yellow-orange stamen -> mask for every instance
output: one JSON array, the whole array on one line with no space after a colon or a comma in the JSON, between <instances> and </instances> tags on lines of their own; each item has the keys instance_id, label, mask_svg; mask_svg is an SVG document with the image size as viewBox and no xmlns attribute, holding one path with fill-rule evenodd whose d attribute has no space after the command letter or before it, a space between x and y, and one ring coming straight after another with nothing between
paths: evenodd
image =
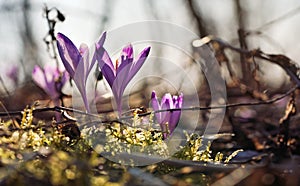
<instances>
[{"instance_id":1,"label":"yellow-orange stamen","mask_svg":"<svg viewBox=\"0 0 300 186\"><path fill-rule=\"evenodd\" d=\"M118 58L116 61L115 70L117 71L119 65Z\"/></svg>"}]
</instances>

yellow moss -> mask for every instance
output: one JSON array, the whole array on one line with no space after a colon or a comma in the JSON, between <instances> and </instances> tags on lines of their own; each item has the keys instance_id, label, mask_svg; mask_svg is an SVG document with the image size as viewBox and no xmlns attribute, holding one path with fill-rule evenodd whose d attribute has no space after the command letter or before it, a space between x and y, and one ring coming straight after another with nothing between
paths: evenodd
<instances>
[{"instance_id":1,"label":"yellow moss","mask_svg":"<svg viewBox=\"0 0 300 186\"><path fill-rule=\"evenodd\" d=\"M225 159L224 163L227 163L240 152L244 151L241 149L235 151Z\"/></svg>"},{"instance_id":2,"label":"yellow moss","mask_svg":"<svg viewBox=\"0 0 300 186\"><path fill-rule=\"evenodd\" d=\"M25 128L31 127L33 119L33 109L34 109L33 107L31 108L26 107L22 113L23 115L22 114L21 127L23 129L27 129Z\"/></svg>"},{"instance_id":3,"label":"yellow moss","mask_svg":"<svg viewBox=\"0 0 300 186\"><path fill-rule=\"evenodd\" d=\"M92 177L91 180L91 185L94 186L104 185L108 182L109 178L108 176L98 176L96 177Z\"/></svg>"},{"instance_id":4,"label":"yellow moss","mask_svg":"<svg viewBox=\"0 0 300 186\"><path fill-rule=\"evenodd\" d=\"M46 179L53 185L65 185L74 182L74 185L123 185L130 179L130 174L125 171L120 165L110 162L104 158L99 156L99 153L105 152L109 152L113 155L123 152L132 153L141 153L151 156L169 157L168 147L163 138L162 131L153 128L153 112L149 118L148 123L135 112L132 122L133 126L130 126L119 123L101 124L101 127L94 126L90 129L86 128L87 133L81 136L78 143L70 146L72 139L63 135L55 123L49 126L42 121L38 121L37 124L33 125L33 108L25 108L23 114L19 128L15 128L12 121L8 122L1 121L0 130L5 131L5 135L0 136L0 163L7 165L12 165L26 176L27 175L33 176L37 179ZM179 159L209 162L221 163L223 159L223 154L219 152L213 158L209 143L202 151L198 150L203 146L201 136L194 134L190 134L186 133L186 144L180 148L174 157ZM160 169L169 172L177 169L163 165L154 166L156 170ZM117 180L111 181L111 177L117 170L121 170ZM235 151L224 162L228 162L240 151ZM6 173L3 177L8 177L13 179L14 175L19 178L19 175ZM134 160L128 160L129 165L134 166ZM10 130L12 128L19 130Z\"/></svg>"}]
</instances>

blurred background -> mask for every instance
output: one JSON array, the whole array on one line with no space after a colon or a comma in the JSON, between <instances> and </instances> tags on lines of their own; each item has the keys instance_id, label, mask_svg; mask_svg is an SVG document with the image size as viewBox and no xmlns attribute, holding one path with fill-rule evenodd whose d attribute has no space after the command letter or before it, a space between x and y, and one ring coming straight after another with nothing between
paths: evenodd
<instances>
[{"instance_id":1,"label":"blurred background","mask_svg":"<svg viewBox=\"0 0 300 186\"><path fill-rule=\"evenodd\" d=\"M65 16L65 20L56 22L54 33L61 32L68 36L78 47L82 42L91 46L105 30L111 33L119 28L129 24L151 20L165 21L186 29L190 34L186 36L184 42L189 44L182 49L195 52L190 56L174 46L166 45L159 43L134 43L135 55L148 45L152 46L150 57L132 83L127 89L132 95L125 100L130 102L130 107L135 108L141 106L148 108L150 95L153 89L157 91L159 98L168 91L173 94L184 93L184 107L197 106L205 107L213 105L209 88L199 66L194 60L214 52L222 71L210 73L219 73L226 82L226 89L220 90L221 85L213 84L214 89L226 94L226 100L217 100L222 105L230 103L246 103L269 100L288 91L292 84L289 78L281 67L265 60L244 56L237 52L210 43L211 50L202 50L195 41L200 38L205 38L200 41L200 45L207 40L209 35L220 39L229 46L248 51L259 49L268 54L281 54L288 57L299 64L300 60L300 0L294 0L155 0L148 1L134 0L74 0L70 1L48 0L0 0L0 111L3 117L10 117L7 111L23 110L27 106L38 100L43 100L41 107L49 106L49 98L44 91L33 83L31 75L35 64L42 66L47 63L56 63L50 54L54 51L45 42L49 37L49 27L44 11L46 6L54 11L49 16L56 18L57 13L56 9ZM275 155L283 154L281 149L276 146L277 135L284 131L290 131L291 140L294 145L292 153L300 154L299 135L299 112L291 121L291 127L278 131L282 116L286 117L285 110L289 97L282 99L272 104L248 105L241 107L232 107L223 112L221 109L199 111L197 110L184 112L181 117L178 128L199 130L202 134L208 127L212 128L211 135L218 131L221 126L220 132L234 134L234 140L229 139L226 145L222 141L214 146L215 150L252 149L258 151L274 147ZM99 81L98 87L104 99L100 99L97 109L105 113L112 111L109 96L109 86ZM293 179L285 179L295 184L299 182L298 167L294 160L284 166L280 166L278 174L282 175L293 174ZM254 173L264 175L266 185L275 184L274 179L269 182L270 175L255 170ZM240 185L258 185L259 179L253 173L252 182L245 182ZM51 121L53 114L46 118L41 113L36 116ZM69 96L65 101L66 106L73 106ZM209 122L212 117L216 118L206 129L205 121ZM64 93L72 96L72 91L65 87ZM140 81L141 75L149 75L150 82L147 78ZM171 35L176 38L175 32L171 31L165 35ZM295 171L291 169L284 169L285 166L295 167ZM222 121L218 120L218 115L222 115ZM299 90L296 104L299 104ZM276 167L271 166L273 171L277 171ZM124 38L131 34L125 33ZM178 130L179 135L184 135ZM233 175L229 179L237 176Z\"/></svg>"},{"instance_id":2,"label":"blurred background","mask_svg":"<svg viewBox=\"0 0 300 186\"><path fill-rule=\"evenodd\" d=\"M209 35L213 35L227 42L233 46L240 47L238 32L239 28L244 31L248 49L255 49L259 48L266 53L272 53L283 54L296 61L300 61L300 39L298 34L300 27L300 1L296 0L262 0L184 0L146 1L134 0L130 1L114 0L73 0L73 2L52 0L45 1L35 0L0 0L0 18L1 22L0 29L0 74L1 78L0 89L2 99L8 109L19 109L35 99L39 99L44 96L41 90L30 84L32 80L30 75L35 64L43 65L53 60L47 50L47 46L43 40L49 31L43 10L46 5L50 8L56 7L66 18L64 22L57 22L54 33L61 32L69 36L78 47L82 43L91 44L96 41L104 30L110 31L127 24L148 20L161 20L176 24L185 28L196 34L201 38ZM264 81L276 88L281 88L288 81L283 70L275 65L263 64L267 70L263 71ZM16 94L20 95L28 95L28 102L17 105L11 105L6 99L8 95ZM184 65L188 59L179 54L174 61L180 66ZM156 48L150 51L157 56L163 55L160 49ZM14 89L27 86L25 93ZM241 69L236 69L237 74L241 74ZM21 98L20 102L26 102ZM34 94L35 90L40 92ZM19 97L16 95L13 99Z\"/></svg>"}]
</instances>

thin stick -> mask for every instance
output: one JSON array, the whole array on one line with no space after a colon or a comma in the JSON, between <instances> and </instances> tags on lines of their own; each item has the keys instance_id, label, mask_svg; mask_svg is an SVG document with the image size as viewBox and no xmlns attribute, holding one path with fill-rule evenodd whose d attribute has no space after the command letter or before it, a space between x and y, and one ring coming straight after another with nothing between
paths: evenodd
<instances>
[{"instance_id":1,"label":"thin stick","mask_svg":"<svg viewBox=\"0 0 300 186\"><path fill-rule=\"evenodd\" d=\"M235 107L246 106L250 106L267 104L271 104L282 99L295 91L298 87L299 86L295 86L292 88L284 94L280 96L265 101L261 101L244 103L235 103L224 105L213 106L203 107L196 107L182 108L168 109L158 110L156 111L139 114L139 116L144 116L148 115L152 113L157 113L169 111L171 112L174 111L191 111L204 110L221 109ZM132 118L132 116L129 117L124 119Z\"/></svg>"},{"instance_id":2,"label":"thin stick","mask_svg":"<svg viewBox=\"0 0 300 186\"><path fill-rule=\"evenodd\" d=\"M8 97L9 95L10 97L10 94L7 88L6 87L4 82L1 76L0 77L0 81L4 90Z\"/></svg>"},{"instance_id":3,"label":"thin stick","mask_svg":"<svg viewBox=\"0 0 300 186\"><path fill-rule=\"evenodd\" d=\"M193 107L183 108L165 109L138 114L139 117L145 116L149 115L153 113L167 112L180 111L196 111L203 110L222 109L243 106L250 106L267 104L271 104L277 101L282 99L295 91L295 90L299 87L295 86L289 90L284 94L275 98L264 101L251 102L245 103L235 103L223 105L214 106L202 107ZM44 112L50 111L61 112L65 111L70 112L76 113L78 114L85 115L99 119L100 119L100 115L88 113L83 111L65 107L57 106L53 107L51 107L35 109L34 108L33 113ZM107 120L101 122L103 123L119 122L122 120L132 119L135 116L125 116L127 117L122 117L118 119L112 120ZM15 115L22 115L23 111L15 111L11 112L0 112L0 116Z\"/></svg>"}]
</instances>

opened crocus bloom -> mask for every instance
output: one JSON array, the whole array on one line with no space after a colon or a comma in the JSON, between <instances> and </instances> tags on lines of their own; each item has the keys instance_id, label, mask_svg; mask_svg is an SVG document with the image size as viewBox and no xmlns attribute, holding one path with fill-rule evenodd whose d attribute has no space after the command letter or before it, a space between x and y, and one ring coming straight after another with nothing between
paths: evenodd
<instances>
[{"instance_id":1,"label":"opened crocus bloom","mask_svg":"<svg viewBox=\"0 0 300 186\"><path fill-rule=\"evenodd\" d=\"M33 81L47 93L53 101L56 106L59 106L59 101L60 97L62 94L61 90L64 85L68 80L69 78L66 71L61 71L55 67L47 65L45 65L44 69L42 69L38 66L36 65L33 70L32 75Z\"/></svg>"},{"instance_id":2,"label":"opened crocus bloom","mask_svg":"<svg viewBox=\"0 0 300 186\"><path fill-rule=\"evenodd\" d=\"M99 66L103 75L107 81L111 88L115 99L119 116L121 116L122 110L122 97L126 87L131 80L143 65L150 52L150 47L145 48L138 56L134 61L133 54L133 49L131 43L129 45L123 48L120 58L116 60L115 66L110 57L105 49L101 46L97 46L96 53Z\"/></svg>"},{"instance_id":3,"label":"opened crocus bloom","mask_svg":"<svg viewBox=\"0 0 300 186\"><path fill-rule=\"evenodd\" d=\"M177 110L175 111L166 111L155 113L155 116L162 129L164 138L166 138L173 133L179 121L181 114L181 110ZM151 100L152 106L154 111L164 110L171 109L178 109L182 108L183 100L183 96L182 92L179 96L173 96L173 97L168 93L163 96L160 104L157 97L155 91L153 91L151 96Z\"/></svg>"},{"instance_id":4,"label":"opened crocus bloom","mask_svg":"<svg viewBox=\"0 0 300 186\"><path fill-rule=\"evenodd\" d=\"M76 47L70 39L64 35L58 32L57 37L57 45L60 57L67 71L73 79L82 97L87 112L90 112L89 104L88 102L86 88L86 83L90 72L94 65L96 61L95 57L93 56L91 60L89 57L89 49L87 45L83 44L82 43L78 50ZM99 41L96 44L97 47L101 47L104 43L106 35L105 31L101 37Z\"/></svg>"}]
</instances>

